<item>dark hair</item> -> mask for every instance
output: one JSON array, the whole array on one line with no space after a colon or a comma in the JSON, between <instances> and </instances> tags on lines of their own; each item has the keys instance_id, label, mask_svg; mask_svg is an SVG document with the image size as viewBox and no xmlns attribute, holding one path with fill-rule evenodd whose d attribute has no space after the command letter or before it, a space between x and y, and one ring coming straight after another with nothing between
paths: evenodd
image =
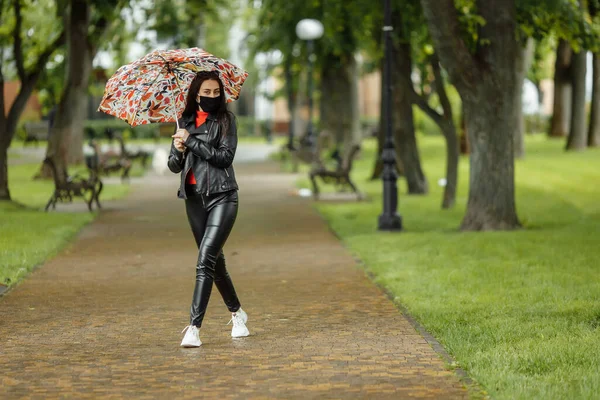
<instances>
[{"instance_id":1,"label":"dark hair","mask_svg":"<svg viewBox=\"0 0 600 400\"><path fill-rule=\"evenodd\" d=\"M218 82L220 93L221 103L216 115L219 124L221 136L225 136L227 133L231 124L235 117L233 113L228 110L223 83L220 78L218 72L214 71L201 71L196 74L190 85L187 97L186 106L182 114L182 117L195 117L196 111L200 108L196 98L199 90L203 82L209 80L214 80Z\"/></svg>"}]
</instances>

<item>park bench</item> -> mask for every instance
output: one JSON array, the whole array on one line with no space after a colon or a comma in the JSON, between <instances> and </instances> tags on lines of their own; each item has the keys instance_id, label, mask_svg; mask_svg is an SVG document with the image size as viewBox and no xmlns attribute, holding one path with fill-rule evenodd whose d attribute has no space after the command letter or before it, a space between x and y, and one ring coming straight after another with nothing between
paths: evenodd
<instances>
[{"instance_id":1,"label":"park bench","mask_svg":"<svg viewBox=\"0 0 600 400\"><path fill-rule=\"evenodd\" d=\"M31 142L35 142L35 146L37 147L40 140L48 140L48 130L49 130L47 120L42 122L28 122L24 123L25 137L23 143L24 146Z\"/></svg>"},{"instance_id":2,"label":"park bench","mask_svg":"<svg viewBox=\"0 0 600 400\"><path fill-rule=\"evenodd\" d=\"M100 152L99 144L94 140L90 141L90 145L94 151L94 154L86 160L89 169L99 176L104 175L108 176L111 173L121 171L121 181L129 180L129 174L132 164L133 163L122 154L118 154L115 152L111 151L104 153Z\"/></svg>"},{"instance_id":3,"label":"park bench","mask_svg":"<svg viewBox=\"0 0 600 400\"><path fill-rule=\"evenodd\" d=\"M341 191L348 185L357 196L357 200L362 199L362 195L358 190L356 186L350 178L350 174L354 160L360 149L360 145L353 145L347 155L337 167L335 170L329 169L322 162L316 163L310 171L309 175L313 188L313 195L315 199L319 199L319 190L316 179L319 178L325 183L333 183L338 186Z\"/></svg>"},{"instance_id":4,"label":"park bench","mask_svg":"<svg viewBox=\"0 0 600 400\"><path fill-rule=\"evenodd\" d=\"M151 155L149 152L143 150L139 150L136 152L129 152L125 145L124 139L120 136L116 136L116 138L119 142L122 156L129 160L133 161L137 159L140 159L142 166L146 168L148 160Z\"/></svg>"},{"instance_id":5,"label":"park bench","mask_svg":"<svg viewBox=\"0 0 600 400\"><path fill-rule=\"evenodd\" d=\"M92 212L92 203L95 201L98 208L102 208L99 201L99 196L102 190L103 186L102 182L93 170L90 170L90 177L86 179L77 174L69 177L65 170L62 182L59 178L55 163L49 158L45 158L43 162L48 165L53 174L54 186L54 191L45 208L47 212L51 205L55 210L57 201L66 202L72 202L74 197L82 197L87 203L89 211ZM88 191L91 196L86 200L85 195Z\"/></svg>"},{"instance_id":6,"label":"park bench","mask_svg":"<svg viewBox=\"0 0 600 400\"><path fill-rule=\"evenodd\" d=\"M322 164L319 156L322 150L326 148L331 144L332 136L328 131L324 130L318 133L316 148L313 155L313 149L309 144L304 135L290 150L288 144L284 144L281 148L279 153L282 157L286 154L288 154L292 166L292 170L294 173L298 172L299 166L301 163L310 165L314 163Z\"/></svg>"}]
</instances>

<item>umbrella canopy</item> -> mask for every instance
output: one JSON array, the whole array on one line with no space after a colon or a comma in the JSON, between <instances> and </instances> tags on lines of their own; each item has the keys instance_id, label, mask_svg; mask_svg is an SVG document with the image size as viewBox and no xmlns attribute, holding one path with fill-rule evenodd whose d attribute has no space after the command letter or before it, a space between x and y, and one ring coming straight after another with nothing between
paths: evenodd
<instances>
[{"instance_id":1,"label":"umbrella canopy","mask_svg":"<svg viewBox=\"0 0 600 400\"><path fill-rule=\"evenodd\" d=\"M230 102L238 98L243 84L248 75L247 72L225 60L215 56L200 48L190 48L173 50L156 50L137 60L119 68L106 84L104 95L98 110L121 119L133 126L151 123L166 122L176 122L184 110L187 93L191 82L199 71L217 71L224 86L226 101Z\"/></svg>"}]
</instances>

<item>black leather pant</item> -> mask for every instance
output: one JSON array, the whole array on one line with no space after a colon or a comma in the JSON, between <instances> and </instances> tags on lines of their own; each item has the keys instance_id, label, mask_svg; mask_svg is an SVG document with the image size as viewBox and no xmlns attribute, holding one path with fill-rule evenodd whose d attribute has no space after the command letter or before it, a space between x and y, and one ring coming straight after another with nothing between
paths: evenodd
<instances>
[{"instance_id":1,"label":"black leather pant","mask_svg":"<svg viewBox=\"0 0 600 400\"><path fill-rule=\"evenodd\" d=\"M193 195L185 200L187 216L195 239L199 249L196 270L196 281L190 313L190 324L200 327L208 304L214 282L230 312L236 312L240 307L240 303L229 275L226 269L225 260L222 249L233 227L238 211L238 195L237 190L208 196L199 194Z\"/></svg>"}]
</instances>

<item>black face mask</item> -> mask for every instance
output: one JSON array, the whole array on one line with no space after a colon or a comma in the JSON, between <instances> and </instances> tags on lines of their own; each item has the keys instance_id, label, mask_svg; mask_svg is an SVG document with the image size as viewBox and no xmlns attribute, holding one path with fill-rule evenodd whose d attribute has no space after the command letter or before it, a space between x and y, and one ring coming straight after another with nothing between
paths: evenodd
<instances>
[{"instance_id":1,"label":"black face mask","mask_svg":"<svg viewBox=\"0 0 600 400\"><path fill-rule=\"evenodd\" d=\"M214 113L218 111L220 107L221 103L221 96L216 97L212 98L213 97L200 96L200 102L199 104L203 111L210 113Z\"/></svg>"}]
</instances>

